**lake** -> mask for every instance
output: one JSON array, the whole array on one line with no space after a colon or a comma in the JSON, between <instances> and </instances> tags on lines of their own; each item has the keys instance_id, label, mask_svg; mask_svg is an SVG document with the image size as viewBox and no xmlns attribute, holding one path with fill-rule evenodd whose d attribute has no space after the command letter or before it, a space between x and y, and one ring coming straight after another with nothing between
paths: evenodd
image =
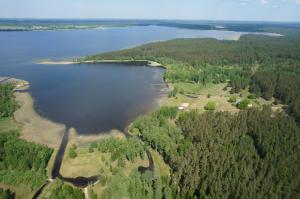
<instances>
[{"instance_id":1,"label":"lake","mask_svg":"<svg viewBox=\"0 0 300 199\"><path fill-rule=\"evenodd\" d=\"M38 65L33 63L40 59L62 59L118 50L152 42L177 38L204 38L231 39L243 33L226 31L208 30L193 30L152 26L141 26L135 27L77 30L41 31L15 32L0 32L0 76L11 76L29 81L31 85L29 91L34 98L36 111L42 116L59 123L64 123L68 127L73 127L81 134L93 134L108 131L112 129L122 130L139 115L153 110L158 107L156 102L159 97L165 94L166 87L162 77L164 70L160 68L154 68L142 66L132 66L121 64L91 64L69 65Z\"/></svg>"}]
</instances>

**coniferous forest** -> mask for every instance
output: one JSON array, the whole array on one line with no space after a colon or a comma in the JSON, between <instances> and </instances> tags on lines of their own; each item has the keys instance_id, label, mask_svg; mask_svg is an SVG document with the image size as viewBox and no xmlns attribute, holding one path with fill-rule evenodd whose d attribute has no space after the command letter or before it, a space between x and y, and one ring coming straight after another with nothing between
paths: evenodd
<instances>
[{"instance_id":1,"label":"coniferous forest","mask_svg":"<svg viewBox=\"0 0 300 199\"><path fill-rule=\"evenodd\" d=\"M241 89L249 88L253 96L262 97L267 100L275 98L275 103L283 103L286 107L282 113L274 113L268 105L259 110L255 108L243 110L236 114L210 111L203 113L197 111L174 113L170 115L160 111L155 112L149 115L139 117L132 125L130 131L133 135L138 137L146 144L159 152L171 169L171 175L168 185L161 189L169 190L167 195L163 195L162 198L298 198L300 193L300 130L299 126L300 116L300 34L298 30L276 30L286 34L280 37L273 37L254 35L244 35L237 41L221 41L213 39L179 39L149 44L134 48L115 52L86 57L86 60L116 59L121 60L149 60L158 62L167 67L164 76L165 81L170 84L181 82L203 85L209 84L228 83L232 93L239 93ZM164 106L163 110L169 109Z\"/></svg>"},{"instance_id":2,"label":"coniferous forest","mask_svg":"<svg viewBox=\"0 0 300 199\"><path fill-rule=\"evenodd\" d=\"M239 112L221 112L215 111L218 102L209 101L202 111L195 109L183 111L175 107L163 107L149 114L138 117L129 127L127 137L123 139L114 137L98 140L84 147L89 155L102 154L101 158L107 162L106 167L99 167L101 189L100 194L94 193L94 189L88 189L90 198L127 198L148 199L200 198L299 198L300 190L300 31L294 29L272 30L285 35L278 37L258 35L245 35L236 41L208 39L177 39L169 41L153 43L130 49L86 57L85 60L146 60L155 61L165 66L164 81L169 84L182 83L204 86L223 83L232 94L238 94L243 90L248 90L251 94L238 105ZM32 192L39 189L47 179L46 169L53 151L46 146L28 142L20 138L20 130L6 131L0 130L0 183L12 187L29 186ZM9 84L0 84L0 120L11 119L18 106L13 93L14 86ZM82 190L56 179L51 185L47 198L85 198ZM167 172L157 172L151 155L153 151L167 167ZM249 99L262 97L271 104L259 107L248 107ZM68 158L74 160L83 154L74 144L68 151ZM0 198L15 198L16 193L10 189L0 188ZM139 161L148 160L149 167L141 166L126 171L126 165ZM282 104L282 111L271 110L273 104ZM179 91L175 87L169 94L170 98L175 97ZM236 95L228 100L236 102ZM110 170L105 175L103 170Z\"/></svg>"}]
</instances>

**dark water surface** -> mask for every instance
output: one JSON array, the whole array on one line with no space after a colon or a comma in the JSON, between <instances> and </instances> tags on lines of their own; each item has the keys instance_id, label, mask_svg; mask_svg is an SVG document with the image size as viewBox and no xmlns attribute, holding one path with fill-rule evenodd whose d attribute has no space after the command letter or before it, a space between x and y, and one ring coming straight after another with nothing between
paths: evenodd
<instances>
[{"instance_id":1,"label":"dark water surface","mask_svg":"<svg viewBox=\"0 0 300 199\"><path fill-rule=\"evenodd\" d=\"M32 62L41 59L61 59L81 56L122 49L128 47L155 41L186 37L211 37L221 39L229 39L242 33L223 31L190 30L171 28L150 26L146 27L115 28L99 30L77 30L55 31L15 32L0 32L0 76L11 76L29 81L31 85L29 90L35 101L35 107L38 113L47 118L56 122L63 123L69 127L73 127L82 134L89 134L107 131L111 129L123 130L135 117L156 107L155 100L162 94L161 90L165 88L162 77L163 69L140 66L131 66L119 64L104 64L98 65L92 64L70 65L37 65Z\"/></svg>"}]
</instances>

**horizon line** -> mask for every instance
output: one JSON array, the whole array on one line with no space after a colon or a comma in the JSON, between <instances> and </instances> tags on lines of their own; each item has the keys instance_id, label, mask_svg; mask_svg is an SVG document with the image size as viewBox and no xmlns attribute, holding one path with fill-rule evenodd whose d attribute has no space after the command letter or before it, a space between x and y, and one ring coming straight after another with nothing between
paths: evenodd
<instances>
[{"instance_id":1,"label":"horizon line","mask_svg":"<svg viewBox=\"0 0 300 199\"><path fill-rule=\"evenodd\" d=\"M26 17L22 18L18 17L0 17L0 20L83 20L81 21L88 20L122 20L143 21L141 20L148 21L199 21L218 22L252 22L271 23L299 23L300 25L300 21L290 21L282 20L284 21L272 20L242 20L244 19L238 20L234 20L230 19L226 20L222 19L179 19L155 18L44 18Z\"/></svg>"}]
</instances>

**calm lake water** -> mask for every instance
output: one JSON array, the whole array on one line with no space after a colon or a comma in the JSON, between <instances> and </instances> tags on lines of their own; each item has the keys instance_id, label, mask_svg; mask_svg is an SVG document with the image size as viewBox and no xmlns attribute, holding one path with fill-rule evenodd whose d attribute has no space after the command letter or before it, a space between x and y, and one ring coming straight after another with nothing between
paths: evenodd
<instances>
[{"instance_id":1,"label":"calm lake water","mask_svg":"<svg viewBox=\"0 0 300 199\"><path fill-rule=\"evenodd\" d=\"M122 49L150 42L177 38L206 37L221 39L230 39L243 33L224 31L189 30L163 27L151 26L147 27L138 27L116 28L97 30L77 30L22 32L0 32L0 76L9 76L27 80L32 84L29 90L35 101L35 108L39 114L53 121L65 124L69 127L74 127L80 134L91 134L116 129L122 130L139 115L156 108L156 99L163 94L165 86L162 79L163 69L140 66L131 66L119 64L112 64L50 65L37 65L32 62L41 59L61 59L81 56Z\"/></svg>"}]
</instances>

